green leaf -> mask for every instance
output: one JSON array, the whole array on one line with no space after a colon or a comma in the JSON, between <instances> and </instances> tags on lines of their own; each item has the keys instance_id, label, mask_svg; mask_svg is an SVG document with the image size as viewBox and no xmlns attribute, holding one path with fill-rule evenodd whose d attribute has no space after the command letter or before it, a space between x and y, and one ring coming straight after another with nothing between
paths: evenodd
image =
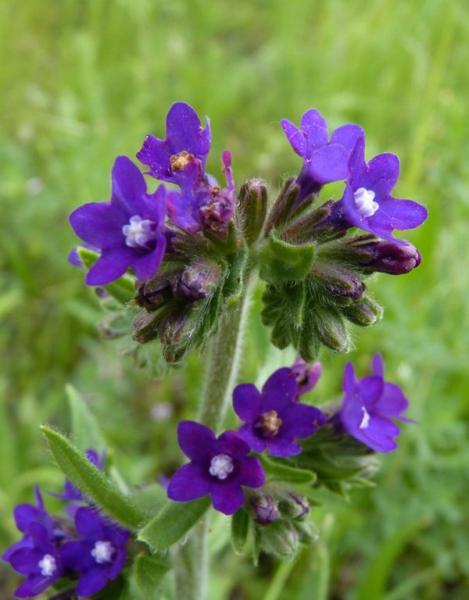
<instances>
[{"instance_id":1,"label":"green leaf","mask_svg":"<svg viewBox=\"0 0 469 600\"><path fill-rule=\"evenodd\" d=\"M136 584L143 597L147 600L155 599L155 594L161 584L164 577L171 567L168 561L163 560L159 557L151 556L151 557L141 554L136 557L134 565L134 571Z\"/></svg>"},{"instance_id":2,"label":"green leaf","mask_svg":"<svg viewBox=\"0 0 469 600\"><path fill-rule=\"evenodd\" d=\"M315 473L309 470L290 465L285 464L285 459L281 462L276 460L261 456L261 460L264 467L271 480L279 480L291 483L311 483L315 481L316 477Z\"/></svg>"},{"instance_id":3,"label":"green leaf","mask_svg":"<svg viewBox=\"0 0 469 600\"><path fill-rule=\"evenodd\" d=\"M71 385L67 385L65 389L67 394L70 408L71 418L72 436L74 444L77 448L83 452L90 448L100 452L106 451L106 443L97 421L84 400L77 390Z\"/></svg>"},{"instance_id":4,"label":"green leaf","mask_svg":"<svg viewBox=\"0 0 469 600\"><path fill-rule=\"evenodd\" d=\"M205 497L191 502L179 503L168 500L166 504L156 516L139 532L138 539L148 544L154 551L163 550L169 547L180 540L199 520L203 516L210 506L210 502L209 498Z\"/></svg>"},{"instance_id":5,"label":"green leaf","mask_svg":"<svg viewBox=\"0 0 469 600\"><path fill-rule=\"evenodd\" d=\"M251 521L247 512L243 507L234 514L231 520L231 540L233 548L236 554L241 555L243 554L246 547L249 531Z\"/></svg>"},{"instance_id":6,"label":"green leaf","mask_svg":"<svg viewBox=\"0 0 469 600\"><path fill-rule=\"evenodd\" d=\"M122 277L111 283L103 286L109 294L121 304L126 304L135 297L135 279L129 275L123 275ZM84 266L88 271L99 258L99 253L84 247L78 247L78 254Z\"/></svg>"},{"instance_id":7,"label":"green leaf","mask_svg":"<svg viewBox=\"0 0 469 600\"><path fill-rule=\"evenodd\" d=\"M130 496L132 502L139 508L146 513L152 516L156 515L161 509L166 502L167 496L163 487L160 484L156 483L144 488L133 492Z\"/></svg>"},{"instance_id":8,"label":"green leaf","mask_svg":"<svg viewBox=\"0 0 469 600\"><path fill-rule=\"evenodd\" d=\"M272 232L267 240L259 252L260 277L270 283L276 284L302 280L307 276L311 269L315 256L316 250L314 244L305 244L297 245L291 244L280 239Z\"/></svg>"},{"instance_id":9,"label":"green leaf","mask_svg":"<svg viewBox=\"0 0 469 600\"><path fill-rule=\"evenodd\" d=\"M147 515L135 506L128 497L121 494L113 483L107 479L105 475L93 466L82 453L64 436L47 426L42 426L41 429L46 438L51 451L57 463L69 480L111 517L126 527L133 529L139 529L148 519Z\"/></svg>"}]
</instances>

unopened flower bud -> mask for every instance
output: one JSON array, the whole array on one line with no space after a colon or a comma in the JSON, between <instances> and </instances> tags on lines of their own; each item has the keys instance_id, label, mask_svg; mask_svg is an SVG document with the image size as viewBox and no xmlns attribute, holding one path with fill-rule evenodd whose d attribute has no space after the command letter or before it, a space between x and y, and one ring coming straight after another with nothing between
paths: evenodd
<instances>
[{"instance_id":1,"label":"unopened flower bud","mask_svg":"<svg viewBox=\"0 0 469 600\"><path fill-rule=\"evenodd\" d=\"M309 520L304 520L302 521L295 521L294 525L299 535L299 541L304 544L309 545L314 543L318 540L319 536L318 530L314 523Z\"/></svg>"},{"instance_id":2,"label":"unopened flower bud","mask_svg":"<svg viewBox=\"0 0 469 600\"><path fill-rule=\"evenodd\" d=\"M133 322L133 339L138 342L143 344L155 339L158 335L158 329L160 321L160 317L157 313L153 313L142 311Z\"/></svg>"},{"instance_id":3,"label":"unopened flower bud","mask_svg":"<svg viewBox=\"0 0 469 600\"><path fill-rule=\"evenodd\" d=\"M314 315L316 328L320 339L323 344L332 350L336 352L342 353L348 350L350 342L348 331L341 316L337 310L332 307L318 307Z\"/></svg>"},{"instance_id":4,"label":"unopened flower bud","mask_svg":"<svg viewBox=\"0 0 469 600\"><path fill-rule=\"evenodd\" d=\"M300 357L298 357L291 367L296 379L298 387L298 394L302 395L313 389L316 385L321 375L322 369L321 363L317 361L310 365Z\"/></svg>"},{"instance_id":5,"label":"unopened flower bud","mask_svg":"<svg viewBox=\"0 0 469 600\"><path fill-rule=\"evenodd\" d=\"M185 268L180 275L175 287L175 293L189 300L199 300L207 297L214 291L219 281L221 274L221 268L214 262L210 262L196 261Z\"/></svg>"},{"instance_id":6,"label":"unopened flower bud","mask_svg":"<svg viewBox=\"0 0 469 600\"><path fill-rule=\"evenodd\" d=\"M366 251L368 255L369 259L361 264L373 271L381 272L394 275L404 274L419 266L421 261L421 256L417 249L410 243L404 245L384 240L378 240L360 248Z\"/></svg>"},{"instance_id":7,"label":"unopened flower bud","mask_svg":"<svg viewBox=\"0 0 469 600\"><path fill-rule=\"evenodd\" d=\"M385 240L373 235L361 235L331 245L327 248L321 254L343 262L361 270L366 273L379 272L395 275L404 274L419 266L421 260L421 256L417 249L410 243L399 243L389 240Z\"/></svg>"},{"instance_id":8,"label":"unopened flower bud","mask_svg":"<svg viewBox=\"0 0 469 600\"><path fill-rule=\"evenodd\" d=\"M283 235L286 240L298 243L317 241L321 242L343 236L346 230L342 219L337 217L334 202L328 201L321 206L305 214L288 226Z\"/></svg>"},{"instance_id":9,"label":"unopened flower bud","mask_svg":"<svg viewBox=\"0 0 469 600\"><path fill-rule=\"evenodd\" d=\"M282 498L279 504L280 511L283 515L300 520L306 517L310 510L310 506L308 500L304 496L292 491L288 491Z\"/></svg>"},{"instance_id":10,"label":"unopened flower bud","mask_svg":"<svg viewBox=\"0 0 469 600\"><path fill-rule=\"evenodd\" d=\"M263 551L274 556L279 559L283 560L292 558L297 551L300 540L300 533L292 522L279 519L261 530L261 546Z\"/></svg>"},{"instance_id":11,"label":"unopened flower bud","mask_svg":"<svg viewBox=\"0 0 469 600\"><path fill-rule=\"evenodd\" d=\"M265 234L267 237L272 229L284 224L288 221L294 208L300 189L293 178L286 181L279 195L273 205L268 216L265 227Z\"/></svg>"},{"instance_id":12,"label":"unopened flower bud","mask_svg":"<svg viewBox=\"0 0 469 600\"><path fill-rule=\"evenodd\" d=\"M275 521L279 518L279 512L277 503L271 495L260 492L258 493L253 493L249 501L254 513L256 522L262 525L267 525Z\"/></svg>"},{"instance_id":13,"label":"unopened flower bud","mask_svg":"<svg viewBox=\"0 0 469 600\"><path fill-rule=\"evenodd\" d=\"M172 286L172 282L176 275L176 271L160 273L153 279L140 284L138 287L135 299L136 304L143 307L148 311L155 311L169 301L173 297Z\"/></svg>"},{"instance_id":14,"label":"unopened flower bud","mask_svg":"<svg viewBox=\"0 0 469 600\"><path fill-rule=\"evenodd\" d=\"M323 260L319 260L314 263L311 272L313 276L317 277L328 292L334 296L334 300L341 304L348 304L360 298L365 290L366 286L357 274L350 270L336 263L330 262Z\"/></svg>"},{"instance_id":15,"label":"unopened flower bud","mask_svg":"<svg viewBox=\"0 0 469 600\"><path fill-rule=\"evenodd\" d=\"M266 215L267 205L267 190L264 182L259 179L251 179L242 185L239 194L237 206L241 230L248 245L252 245L257 239L263 227Z\"/></svg>"},{"instance_id":16,"label":"unopened flower bud","mask_svg":"<svg viewBox=\"0 0 469 600\"><path fill-rule=\"evenodd\" d=\"M374 300L368 296L364 296L359 302L343 308L342 312L347 319L352 322L363 327L371 326L381 319L383 315L383 308Z\"/></svg>"}]
</instances>

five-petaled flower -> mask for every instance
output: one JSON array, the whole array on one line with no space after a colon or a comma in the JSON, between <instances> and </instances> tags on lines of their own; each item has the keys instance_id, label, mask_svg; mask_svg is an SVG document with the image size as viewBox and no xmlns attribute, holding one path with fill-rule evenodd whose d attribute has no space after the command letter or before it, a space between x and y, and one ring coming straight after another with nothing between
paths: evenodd
<instances>
[{"instance_id":1,"label":"five-petaled flower","mask_svg":"<svg viewBox=\"0 0 469 600\"><path fill-rule=\"evenodd\" d=\"M393 420L410 421L402 415L408 407L408 401L399 387L396 384L384 381L384 364L380 354L376 354L372 360L372 374L357 381L352 363L347 363L344 374L344 382L343 386L345 394L339 416L341 422L345 430L356 439L377 452L388 453L397 447L395 439L401 432Z\"/></svg>"},{"instance_id":2,"label":"five-petaled flower","mask_svg":"<svg viewBox=\"0 0 469 600\"><path fill-rule=\"evenodd\" d=\"M39 489L35 488L36 505L24 504L18 505L15 509L14 514L17 527L23 534L23 538L4 552L2 559L10 563L13 569L26 577L14 594L18 597L31 597L39 594L56 581L63 575L64 571L60 548L60 544L64 538L65 534L46 511Z\"/></svg>"},{"instance_id":3,"label":"five-petaled flower","mask_svg":"<svg viewBox=\"0 0 469 600\"><path fill-rule=\"evenodd\" d=\"M325 421L325 417L319 409L298 402L298 384L293 370L289 368L281 368L273 373L265 383L260 393L254 384L240 384L234 389L233 400L234 410L244 423L238 432L254 451L259 452L266 450L272 455L278 457L286 457L299 454L303 449L294 440L311 436Z\"/></svg>"},{"instance_id":4,"label":"five-petaled flower","mask_svg":"<svg viewBox=\"0 0 469 600\"><path fill-rule=\"evenodd\" d=\"M402 230L415 228L422 224L427 218L427 209L415 201L392 198L391 193L397 182L399 175L399 160L397 156L389 153L385 153L375 156L369 163L365 163L365 145L364 138L360 136L351 155L349 163L350 175L342 198L339 205L343 212L346 222L351 226L357 227L398 243L407 244L401 240L395 240L392 235L394 229Z\"/></svg>"},{"instance_id":5,"label":"five-petaled flower","mask_svg":"<svg viewBox=\"0 0 469 600\"><path fill-rule=\"evenodd\" d=\"M127 545L130 533L100 516L94 508L83 507L77 510L75 516L75 526L82 539L65 543L62 549L62 556L65 567L71 571L79 574L79 579L76 589L77 595L89 597L101 591L109 581L116 579L124 567L127 557Z\"/></svg>"},{"instance_id":6,"label":"five-petaled flower","mask_svg":"<svg viewBox=\"0 0 469 600\"><path fill-rule=\"evenodd\" d=\"M303 167L297 181L300 186L299 202L313 193L318 193L324 184L348 178L348 165L349 157L358 139L364 137L363 129L356 124L347 124L335 129L329 140L327 123L317 109L309 109L302 116L300 129L290 121L283 118L281 125L294 151L304 159Z\"/></svg>"},{"instance_id":7,"label":"five-petaled flower","mask_svg":"<svg viewBox=\"0 0 469 600\"><path fill-rule=\"evenodd\" d=\"M178 427L178 444L191 461L178 469L171 479L167 492L170 499L183 502L210 495L215 509L227 515L235 513L244 503L243 486L257 488L263 485L265 476L261 463L257 458L248 455L250 451L249 445L234 431L226 431L217 438L210 428L193 421L182 421Z\"/></svg>"},{"instance_id":8,"label":"five-petaled flower","mask_svg":"<svg viewBox=\"0 0 469 600\"><path fill-rule=\"evenodd\" d=\"M133 268L139 280L146 280L155 275L163 258L166 246L164 227L167 191L162 184L154 194L148 194L144 177L135 165L126 156L120 156L115 161L112 172L112 194L110 202L97 202L85 204L74 211L70 216L70 223L76 234L88 245L99 250L102 254L86 275L86 283L90 285L104 285L122 276L129 268Z\"/></svg>"}]
</instances>

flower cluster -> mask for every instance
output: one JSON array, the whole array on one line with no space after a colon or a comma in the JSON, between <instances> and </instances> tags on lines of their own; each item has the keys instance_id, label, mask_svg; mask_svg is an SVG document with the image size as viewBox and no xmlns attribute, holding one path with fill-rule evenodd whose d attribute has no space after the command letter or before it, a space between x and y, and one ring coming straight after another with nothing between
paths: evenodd
<instances>
[{"instance_id":1,"label":"flower cluster","mask_svg":"<svg viewBox=\"0 0 469 600\"><path fill-rule=\"evenodd\" d=\"M396 275L409 272L421 263L421 255L411 243L394 237L393 231L417 228L427 217L426 209L414 201L395 198L391 195L399 177L399 158L392 154L380 154L367 163L365 159L365 133L358 125L348 124L338 128L329 136L326 122L317 110L311 109L304 113L299 128L289 121L282 121L282 126L292 147L303 159L302 171L296 178L288 180L268 215L265 230L265 239L260 250L260 275L268 283L264 296L263 322L272 328L272 343L281 348L292 344L304 359L309 360L317 356L321 343L337 352L345 352L351 344L346 321L362 326L373 325L382 315L382 309L368 294L364 279L375 271ZM329 200L316 208L314 204L325 184L341 180L345 182L342 197L336 201ZM363 231L356 236L355 229Z\"/></svg>"},{"instance_id":2,"label":"flower cluster","mask_svg":"<svg viewBox=\"0 0 469 600\"><path fill-rule=\"evenodd\" d=\"M36 505L22 504L16 507L14 513L16 525L23 536L21 540L6 550L1 557L25 578L14 594L17 598L36 596L62 579L71 581L78 596L89 597L99 592L111 581L115 580L123 570L127 557L127 547L130 536L129 532L100 514L70 482L66 481L64 493L55 495L66 501L65 515L53 516L47 512L39 488L35 489ZM93 450L87 450L89 461L99 468L103 468L103 459Z\"/></svg>"},{"instance_id":3,"label":"flower cluster","mask_svg":"<svg viewBox=\"0 0 469 600\"><path fill-rule=\"evenodd\" d=\"M233 392L233 407L242 424L237 431L226 431L217 438L207 426L191 421L181 422L178 429L179 445L190 461L179 469L171 479L168 489L169 498L183 502L210 495L215 509L229 515L234 513L246 502L242 487L259 489L265 484L266 478L263 466L257 457L265 451L272 457L287 459L298 456L304 451L298 440L309 440L319 429L330 430L334 436L338 431L350 436L369 449L379 452L388 452L396 448L395 438L400 432L393 419L408 420L401 416L409 404L398 386L383 380L384 365L380 354L373 358L373 375L356 381L352 364L347 364L344 376L344 398L340 408L327 416L318 408L301 402L299 398L315 386L320 375L321 368L319 362L309 366L299 358L292 367L280 368L269 377L260 392L252 383L239 384ZM250 495L257 521L264 524L276 520L279 514L277 504L269 493L257 492Z\"/></svg>"}]
</instances>

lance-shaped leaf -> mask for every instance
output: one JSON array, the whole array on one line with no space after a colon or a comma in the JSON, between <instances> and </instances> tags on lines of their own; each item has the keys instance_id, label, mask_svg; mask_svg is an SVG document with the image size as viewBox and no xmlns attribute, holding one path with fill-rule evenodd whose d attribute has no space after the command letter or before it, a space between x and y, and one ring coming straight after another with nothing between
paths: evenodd
<instances>
[{"instance_id":1,"label":"lance-shaped leaf","mask_svg":"<svg viewBox=\"0 0 469 600\"><path fill-rule=\"evenodd\" d=\"M269 479L272 480L277 480L292 483L312 483L316 480L316 476L314 472L308 469L297 467L293 464L288 462L284 458L280 461L262 456L261 455L261 460Z\"/></svg>"},{"instance_id":2,"label":"lance-shaped leaf","mask_svg":"<svg viewBox=\"0 0 469 600\"><path fill-rule=\"evenodd\" d=\"M210 502L209 498L205 497L191 502L179 503L169 500L157 515L139 532L138 539L148 544L153 551L157 551L166 549L183 538L205 513L210 506Z\"/></svg>"},{"instance_id":3,"label":"lance-shaped leaf","mask_svg":"<svg viewBox=\"0 0 469 600\"><path fill-rule=\"evenodd\" d=\"M243 554L246 547L247 543L251 520L247 512L243 507L233 515L231 522L231 540L234 551L239 555Z\"/></svg>"},{"instance_id":4,"label":"lance-shaped leaf","mask_svg":"<svg viewBox=\"0 0 469 600\"><path fill-rule=\"evenodd\" d=\"M126 527L133 529L138 529L148 520L148 516L131 502L129 498L121 493L112 482L108 480L104 474L94 467L90 462L67 438L51 428L46 426L40 427L46 438L51 451L57 463L69 480L107 514Z\"/></svg>"},{"instance_id":5,"label":"lance-shaped leaf","mask_svg":"<svg viewBox=\"0 0 469 600\"><path fill-rule=\"evenodd\" d=\"M135 579L138 589L146 600L156 599L156 594L162 582L164 577L171 567L170 562L159 557L140 554L136 558L134 565L134 571Z\"/></svg>"}]
</instances>

